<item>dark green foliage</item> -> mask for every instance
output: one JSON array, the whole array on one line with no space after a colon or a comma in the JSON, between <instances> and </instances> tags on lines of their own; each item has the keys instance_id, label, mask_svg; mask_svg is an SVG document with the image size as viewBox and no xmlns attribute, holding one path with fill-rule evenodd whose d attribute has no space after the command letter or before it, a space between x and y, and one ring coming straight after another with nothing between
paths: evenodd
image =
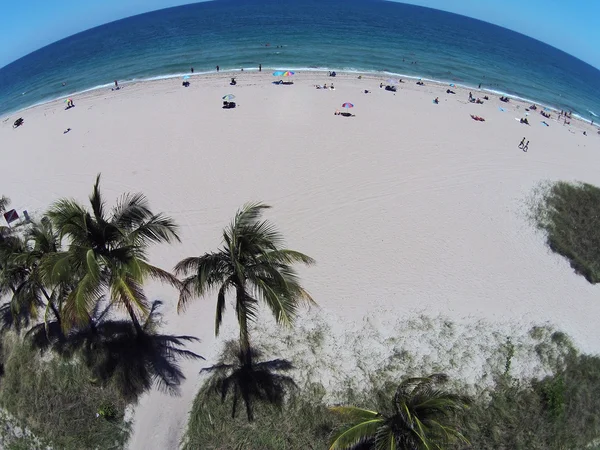
<instances>
[{"instance_id":1,"label":"dark green foliage","mask_svg":"<svg viewBox=\"0 0 600 450\"><path fill-rule=\"evenodd\" d=\"M395 392L382 402L381 406L374 409L366 409L354 406L338 406L330 409L343 418L345 425L334 437L329 450L355 450L358 446L374 450L393 450L397 449L412 450L442 450L455 441L468 442L459 430L457 420L470 402L467 398L444 390L441 386L449 380L445 374L434 374L427 377L407 378L396 387Z\"/></svg>"},{"instance_id":2,"label":"dark green foliage","mask_svg":"<svg viewBox=\"0 0 600 450\"><path fill-rule=\"evenodd\" d=\"M487 448L503 450L556 450L584 448L595 439L600 438L600 357L581 355L572 352L567 358L563 369L555 375L530 383L501 379L496 386L477 399L464 418L465 425L468 430L466 434L472 445L458 448Z\"/></svg>"},{"instance_id":3,"label":"dark green foliage","mask_svg":"<svg viewBox=\"0 0 600 450\"><path fill-rule=\"evenodd\" d=\"M535 215L539 226L547 232L548 244L552 250L566 257L575 271L583 276L591 283L600 283L600 188L584 183L576 183L558 182L545 187L540 202L535 205Z\"/></svg>"},{"instance_id":4,"label":"dark green foliage","mask_svg":"<svg viewBox=\"0 0 600 450\"><path fill-rule=\"evenodd\" d=\"M540 387L544 403L544 407L550 414L553 418L559 418L563 415L565 407L565 386L564 379L559 374L540 383Z\"/></svg>"}]
</instances>

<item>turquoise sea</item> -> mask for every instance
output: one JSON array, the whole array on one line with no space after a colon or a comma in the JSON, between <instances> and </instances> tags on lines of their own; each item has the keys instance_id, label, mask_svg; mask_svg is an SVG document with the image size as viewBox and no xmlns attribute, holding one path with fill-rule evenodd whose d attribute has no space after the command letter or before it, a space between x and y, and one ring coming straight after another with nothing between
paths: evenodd
<instances>
[{"instance_id":1,"label":"turquoise sea","mask_svg":"<svg viewBox=\"0 0 600 450\"><path fill-rule=\"evenodd\" d=\"M515 32L480 21L436 10L379 0L216 0L168 9L131 17L82 32L45 47L0 69L0 115L29 106L94 88L109 87L116 78L123 84L128 81L181 76L190 72L192 66L196 73L213 72L218 64L222 70L255 70L261 63L264 69L310 69L388 73L400 76L430 79L476 87L527 99L559 109L570 110L589 121L600 116L600 70L548 45Z\"/></svg>"}]
</instances>

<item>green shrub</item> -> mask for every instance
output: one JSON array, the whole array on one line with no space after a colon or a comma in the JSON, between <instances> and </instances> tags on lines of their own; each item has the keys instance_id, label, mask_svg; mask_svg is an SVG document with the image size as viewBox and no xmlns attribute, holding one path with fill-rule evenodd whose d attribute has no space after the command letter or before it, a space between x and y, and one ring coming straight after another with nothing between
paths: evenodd
<instances>
[{"instance_id":1,"label":"green shrub","mask_svg":"<svg viewBox=\"0 0 600 450\"><path fill-rule=\"evenodd\" d=\"M576 183L558 182L553 184L546 185L541 188L541 194L535 204L534 209L535 218L539 227L546 231L548 244L552 250L566 257L575 271L583 276L591 283L600 283L600 188L584 183Z\"/></svg>"}]
</instances>

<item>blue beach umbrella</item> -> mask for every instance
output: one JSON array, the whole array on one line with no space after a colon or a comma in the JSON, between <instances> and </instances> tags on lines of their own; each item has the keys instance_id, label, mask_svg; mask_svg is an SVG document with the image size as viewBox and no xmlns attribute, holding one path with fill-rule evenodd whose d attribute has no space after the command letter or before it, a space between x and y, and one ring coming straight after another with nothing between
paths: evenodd
<instances>
[{"instance_id":1,"label":"blue beach umbrella","mask_svg":"<svg viewBox=\"0 0 600 450\"><path fill-rule=\"evenodd\" d=\"M275 71L273 74L273 76L279 77L284 75L282 74L285 72L281 71Z\"/></svg>"},{"instance_id":2,"label":"blue beach umbrella","mask_svg":"<svg viewBox=\"0 0 600 450\"><path fill-rule=\"evenodd\" d=\"M191 76L187 75L182 78L185 80L186 80L190 78L190 77Z\"/></svg>"},{"instance_id":3,"label":"blue beach umbrella","mask_svg":"<svg viewBox=\"0 0 600 450\"><path fill-rule=\"evenodd\" d=\"M231 94L227 94L221 98L225 101L230 101L234 99L235 99L235 95Z\"/></svg>"}]
</instances>

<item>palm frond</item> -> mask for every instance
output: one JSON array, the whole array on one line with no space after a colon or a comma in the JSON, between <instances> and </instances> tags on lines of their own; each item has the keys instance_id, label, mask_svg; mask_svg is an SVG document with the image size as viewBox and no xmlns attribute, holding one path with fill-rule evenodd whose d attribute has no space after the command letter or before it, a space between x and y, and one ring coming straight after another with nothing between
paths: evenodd
<instances>
[{"instance_id":1,"label":"palm frond","mask_svg":"<svg viewBox=\"0 0 600 450\"><path fill-rule=\"evenodd\" d=\"M143 275L148 275L154 279L170 285L178 289L181 289L182 285L181 281L177 277L170 273L166 271L141 260L137 260Z\"/></svg>"},{"instance_id":2,"label":"palm frond","mask_svg":"<svg viewBox=\"0 0 600 450\"><path fill-rule=\"evenodd\" d=\"M100 189L100 182L101 174L98 174L93 189L92 193L89 198L95 218L97 222L105 222L104 210L105 206Z\"/></svg>"},{"instance_id":3,"label":"palm frond","mask_svg":"<svg viewBox=\"0 0 600 450\"><path fill-rule=\"evenodd\" d=\"M152 216L129 231L128 238L136 245L146 245L152 243L162 243L181 242L178 232L178 227L172 219L162 214L157 214Z\"/></svg>"},{"instance_id":4,"label":"palm frond","mask_svg":"<svg viewBox=\"0 0 600 450\"><path fill-rule=\"evenodd\" d=\"M79 242L86 239L87 233L86 217L87 213L83 207L73 199L60 199L51 206L47 213L55 228L59 233L61 239L66 236Z\"/></svg>"},{"instance_id":5,"label":"palm frond","mask_svg":"<svg viewBox=\"0 0 600 450\"><path fill-rule=\"evenodd\" d=\"M145 221L152 216L147 199L142 193L126 193L119 198L116 205L112 211L112 222L120 228L128 230L133 229Z\"/></svg>"},{"instance_id":6,"label":"palm frond","mask_svg":"<svg viewBox=\"0 0 600 450\"><path fill-rule=\"evenodd\" d=\"M273 250L265 253L258 258L258 261L265 261L271 263L277 263L281 264L290 265L296 263L300 263L304 264L308 266L315 264L316 262L314 259L300 252L295 251L286 249L280 249L276 250Z\"/></svg>"},{"instance_id":7,"label":"palm frond","mask_svg":"<svg viewBox=\"0 0 600 450\"><path fill-rule=\"evenodd\" d=\"M187 258L179 262L175 267L175 274L188 276L181 285L181 293L178 306L178 310L183 310L187 302L194 297L200 297L204 295L210 290L225 283L232 274L231 266L227 257L223 252L210 253L200 257L193 257Z\"/></svg>"},{"instance_id":8,"label":"palm frond","mask_svg":"<svg viewBox=\"0 0 600 450\"><path fill-rule=\"evenodd\" d=\"M362 420L341 431L338 435L335 436L332 444L328 450L347 450L358 444L374 438L374 437L382 423L384 419L374 416L370 418Z\"/></svg>"},{"instance_id":9,"label":"palm frond","mask_svg":"<svg viewBox=\"0 0 600 450\"><path fill-rule=\"evenodd\" d=\"M112 300L117 302L129 310L131 308L136 309L143 314L146 315L149 310L147 299L141 286L131 277L127 274L122 276L115 274L110 282L110 290Z\"/></svg>"},{"instance_id":10,"label":"palm frond","mask_svg":"<svg viewBox=\"0 0 600 450\"><path fill-rule=\"evenodd\" d=\"M102 285L94 280L88 273L79 282L74 290L72 290L67 297L63 309L63 315L65 319L64 326L67 327L71 325L84 325L89 319L90 313L100 297L101 297Z\"/></svg>"},{"instance_id":11,"label":"palm frond","mask_svg":"<svg viewBox=\"0 0 600 450\"><path fill-rule=\"evenodd\" d=\"M229 283L225 281L219 290L217 298L217 302L215 320L215 336L219 336L220 326L222 322L223 316L226 306L226 299L225 299L227 291L229 288Z\"/></svg>"}]
</instances>

